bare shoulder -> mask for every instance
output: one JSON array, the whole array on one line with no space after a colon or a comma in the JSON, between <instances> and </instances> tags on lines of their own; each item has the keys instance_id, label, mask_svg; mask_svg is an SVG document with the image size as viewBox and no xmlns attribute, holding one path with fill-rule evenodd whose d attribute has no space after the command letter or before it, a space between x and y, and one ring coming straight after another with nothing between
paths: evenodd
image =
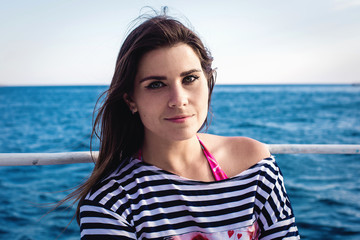
<instances>
[{"instance_id":1,"label":"bare shoulder","mask_svg":"<svg viewBox=\"0 0 360 240\"><path fill-rule=\"evenodd\" d=\"M207 134L199 134L200 139L201 139L209 150L214 156L228 176L236 175L252 166L260 161L265 158L269 157L270 153L266 145L256 140L246 137L224 137L215 135Z\"/></svg>"},{"instance_id":2,"label":"bare shoulder","mask_svg":"<svg viewBox=\"0 0 360 240\"><path fill-rule=\"evenodd\" d=\"M233 138L228 138L229 144L230 145L231 145L233 149L232 153L237 155L239 154L244 155L249 157L249 160L253 159L256 163L261 160L270 156L270 153L267 146L264 144L256 140L246 137L231 137Z\"/></svg>"}]
</instances>

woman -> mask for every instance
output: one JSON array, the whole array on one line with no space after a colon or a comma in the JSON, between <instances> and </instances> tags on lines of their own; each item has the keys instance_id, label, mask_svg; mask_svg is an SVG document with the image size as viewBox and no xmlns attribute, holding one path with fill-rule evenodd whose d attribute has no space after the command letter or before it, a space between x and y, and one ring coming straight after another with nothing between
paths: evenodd
<instances>
[{"instance_id":1,"label":"woman","mask_svg":"<svg viewBox=\"0 0 360 240\"><path fill-rule=\"evenodd\" d=\"M147 20L134 29L124 41L119 54L113 79L102 106L95 121L94 129L99 128L100 147L99 156L92 174L88 181L74 194L80 200L77 213L82 239L263 239L299 238L292 209L284 187L282 175L275 161L265 146L261 143L245 137L224 137L198 133L206 124L211 95L214 84L214 71L211 66L212 58L197 35L179 22L166 16L162 15Z\"/></svg>"}]
</instances>

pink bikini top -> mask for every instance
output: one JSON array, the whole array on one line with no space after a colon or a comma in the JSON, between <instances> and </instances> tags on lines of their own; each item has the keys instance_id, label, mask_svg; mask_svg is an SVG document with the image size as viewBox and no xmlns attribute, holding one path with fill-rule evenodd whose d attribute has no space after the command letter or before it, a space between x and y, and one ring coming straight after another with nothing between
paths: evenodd
<instances>
[{"instance_id":1,"label":"pink bikini top","mask_svg":"<svg viewBox=\"0 0 360 240\"><path fill-rule=\"evenodd\" d=\"M228 178L224 171L223 171L218 163L211 153L208 150L198 136L197 137L201 145L203 152L209 163L211 170L216 181L223 180ZM142 159L142 152L140 149L138 153L138 157L141 161Z\"/></svg>"},{"instance_id":2,"label":"pink bikini top","mask_svg":"<svg viewBox=\"0 0 360 240\"><path fill-rule=\"evenodd\" d=\"M203 152L206 157L208 161L214 177L216 181L223 180L228 178L224 171L223 171L218 163L211 153L208 150L198 136L197 137L203 150Z\"/></svg>"}]
</instances>

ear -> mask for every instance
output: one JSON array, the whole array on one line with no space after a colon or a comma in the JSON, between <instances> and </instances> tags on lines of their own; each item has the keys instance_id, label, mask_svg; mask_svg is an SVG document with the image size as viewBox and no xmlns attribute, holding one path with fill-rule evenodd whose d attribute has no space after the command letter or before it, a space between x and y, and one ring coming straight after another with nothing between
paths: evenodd
<instances>
[{"instance_id":1,"label":"ear","mask_svg":"<svg viewBox=\"0 0 360 240\"><path fill-rule=\"evenodd\" d=\"M124 93L123 98L126 103L127 104L129 108L132 113L133 114L137 112L137 108L135 103L132 99L128 93Z\"/></svg>"}]
</instances>

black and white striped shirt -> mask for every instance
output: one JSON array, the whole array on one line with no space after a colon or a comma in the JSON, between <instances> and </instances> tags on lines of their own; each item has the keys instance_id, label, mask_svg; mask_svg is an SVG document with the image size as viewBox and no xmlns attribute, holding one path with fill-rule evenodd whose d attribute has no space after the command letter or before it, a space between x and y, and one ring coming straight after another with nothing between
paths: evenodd
<instances>
[{"instance_id":1,"label":"black and white striped shirt","mask_svg":"<svg viewBox=\"0 0 360 240\"><path fill-rule=\"evenodd\" d=\"M298 231L292 209L285 189L282 175L273 157L262 160L252 167L233 177L221 181L205 182L190 180L160 169L136 159L131 159L125 166L120 168L92 189L83 202L80 209L80 218L81 240L95 239L180 239L205 240L242 239L299 239Z\"/></svg>"}]
</instances>

